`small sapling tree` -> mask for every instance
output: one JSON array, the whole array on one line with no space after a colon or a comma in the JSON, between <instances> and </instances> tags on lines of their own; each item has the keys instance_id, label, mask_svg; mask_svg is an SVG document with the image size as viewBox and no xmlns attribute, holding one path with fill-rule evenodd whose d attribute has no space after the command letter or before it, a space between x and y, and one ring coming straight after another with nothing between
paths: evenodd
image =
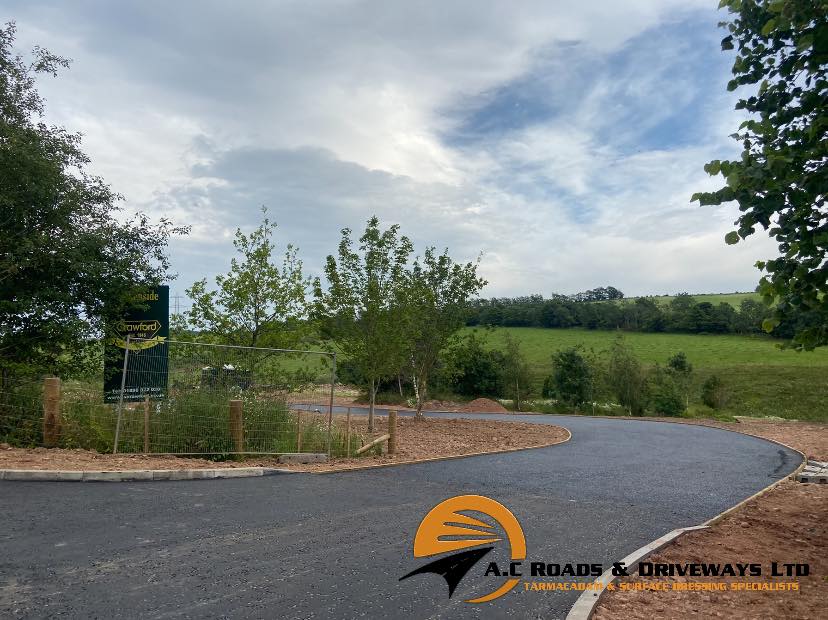
<instances>
[{"instance_id":1,"label":"small sapling tree","mask_svg":"<svg viewBox=\"0 0 828 620\"><path fill-rule=\"evenodd\" d=\"M396 376L405 363L407 350L406 305L402 303L404 288L407 279L406 268L413 246L407 237L399 235L399 226L395 225L384 231L380 230L379 219L375 216L369 220L364 233L360 238L358 249L354 249L350 229L343 229L337 256L328 255L325 267L326 289L317 278L314 284L314 316L319 323L322 335L332 341L340 352L346 355L362 376L367 380L370 400L368 424L369 432L373 432L376 391L381 380Z\"/></svg>"},{"instance_id":2,"label":"small sapling tree","mask_svg":"<svg viewBox=\"0 0 828 620\"><path fill-rule=\"evenodd\" d=\"M422 417L422 408L427 396L430 377L440 355L454 334L464 325L470 299L480 291L487 282L477 275L478 263L455 264L446 251L438 255L433 247L426 249L422 259L417 259L407 273L405 291L405 320L409 359L411 366L417 402L417 418Z\"/></svg>"},{"instance_id":3,"label":"small sapling tree","mask_svg":"<svg viewBox=\"0 0 828 620\"><path fill-rule=\"evenodd\" d=\"M581 345L557 351L552 357L553 371L551 382L558 399L569 405L578 406L593 399L593 386L594 380L593 371L588 360L584 354Z\"/></svg>"},{"instance_id":4,"label":"small sapling tree","mask_svg":"<svg viewBox=\"0 0 828 620\"><path fill-rule=\"evenodd\" d=\"M221 343L254 347L297 348L306 334L306 293L311 281L302 275L302 263L297 257L296 248L288 244L280 267L274 261L275 248L272 238L276 225L267 218L266 209L262 209L263 220L259 227L248 235L237 229L233 243L240 258L232 258L230 272L215 277L216 290L208 290L206 279L196 282L186 291L192 302L192 306L185 316L190 326Z\"/></svg>"}]
</instances>

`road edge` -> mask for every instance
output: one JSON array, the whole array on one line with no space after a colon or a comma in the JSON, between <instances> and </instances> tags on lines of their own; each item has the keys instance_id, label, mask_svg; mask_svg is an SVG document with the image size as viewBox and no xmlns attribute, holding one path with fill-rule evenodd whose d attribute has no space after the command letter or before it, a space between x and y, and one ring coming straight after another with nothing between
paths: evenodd
<instances>
[{"instance_id":1,"label":"road edge","mask_svg":"<svg viewBox=\"0 0 828 620\"><path fill-rule=\"evenodd\" d=\"M795 470L770 484L747 498L699 525L676 529L638 549L619 562L625 562L625 566L638 562L677 539L686 532L707 529L739 509L769 492L787 480L794 479L803 469L807 463L807 457L803 452L782 442L730 429L718 429L737 433L779 445L799 454L802 460ZM617 579L609 569L593 582L604 586L597 590L586 590L580 595L567 615L565 620L589 620L606 589L605 587ZM659 420L660 421L670 423L669 421Z\"/></svg>"},{"instance_id":2,"label":"road edge","mask_svg":"<svg viewBox=\"0 0 828 620\"><path fill-rule=\"evenodd\" d=\"M572 436L571 431L563 426L558 426L568 434L564 439L550 443L524 447L457 455L453 455L416 460L366 465L343 469L336 469L321 471L281 468L254 467L242 468L213 468L170 470L109 470L101 471L0 469L0 480L13 481L66 482L115 482L220 479L264 476L282 474L306 474L321 475L432 462L545 448L568 442Z\"/></svg>"},{"instance_id":3,"label":"road edge","mask_svg":"<svg viewBox=\"0 0 828 620\"><path fill-rule=\"evenodd\" d=\"M298 473L291 470L278 468L250 467L248 468L228 468L165 470L122 470L88 471L52 470L30 470L8 469L0 470L0 480L11 481L65 482L121 482L144 481L166 481L220 479L268 476L273 475Z\"/></svg>"},{"instance_id":4,"label":"road edge","mask_svg":"<svg viewBox=\"0 0 828 620\"><path fill-rule=\"evenodd\" d=\"M532 450L546 448L566 443L572 438L572 434L570 430L563 426L556 425L567 433L566 438L555 442L530 446L472 453L457 455L442 456L416 460L362 465L351 468L326 470L324 471L290 470L294 473L308 473L316 475L324 475L369 470L371 469L393 467L460 459L463 458L510 453L525 450Z\"/></svg>"}]
</instances>

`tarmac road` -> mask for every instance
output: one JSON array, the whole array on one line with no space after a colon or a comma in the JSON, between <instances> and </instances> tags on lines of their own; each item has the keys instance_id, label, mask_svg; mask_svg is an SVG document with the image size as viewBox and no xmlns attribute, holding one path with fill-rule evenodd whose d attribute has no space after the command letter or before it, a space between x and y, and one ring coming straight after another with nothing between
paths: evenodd
<instances>
[{"instance_id":1,"label":"tarmac road","mask_svg":"<svg viewBox=\"0 0 828 620\"><path fill-rule=\"evenodd\" d=\"M412 559L413 536L422 517L438 502L458 494L483 494L504 503L518 518L526 535L529 561L552 563L610 563L674 528L699 524L793 471L801 461L797 453L759 439L702 426L564 416L480 416L566 426L573 438L563 445L511 453L327 475L297 474L209 481L106 483L0 482L0 618L147 618L563 618L579 593L523 591L522 584L500 599L476 606L462 600L495 589L499 578L482 576L489 560L504 560L500 548L472 569L450 599L445 581L436 574L418 575L402 582L398 579L426 562Z\"/></svg>"}]
</instances>

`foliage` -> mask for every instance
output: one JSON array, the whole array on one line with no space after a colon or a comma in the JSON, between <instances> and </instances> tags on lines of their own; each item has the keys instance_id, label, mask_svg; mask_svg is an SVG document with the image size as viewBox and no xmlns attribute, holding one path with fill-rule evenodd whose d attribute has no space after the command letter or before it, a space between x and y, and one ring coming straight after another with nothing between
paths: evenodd
<instances>
[{"instance_id":1,"label":"foliage","mask_svg":"<svg viewBox=\"0 0 828 620\"><path fill-rule=\"evenodd\" d=\"M683 333L642 333L630 332L624 334L625 340L646 370L665 363L668 357L677 351L684 351L693 366L689 389L689 409L685 416L697 410L709 416L713 412L701 403L701 385L711 372L716 374L726 383L730 397L724 411L729 415L759 416L770 415L803 420L828 421L828 410L823 406L828 400L828 382L824 380L828 369L828 347L822 347L804 356L791 349L779 349L775 340L765 335L699 335ZM540 393L545 380L551 373L550 352L578 345L597 353L596 361L603 365L608 361L608 352L618 332L582 329L496 328L487 335L486 346L493 349L503 349L507 332L519 341L530 367L533 391ZM595 400L600 405L618 401L614 393L605 383L606 371L596 371ZM461 333L482 332L483 328L467 328Z\"/></svg>"},{"instance_id":2,"label":"foliage","mask_svg":"<svg viewBox=\"0 0 828 620\"><path fill-rule=\"evenodd\" d=\"M630 414L638 416L643 415L648 399L646 378L638 359L623 338L619 336L611 346L607 380L610 386L621 405L627 408Z\"/></svg>"},{"instance_id":3,"label":"foliage","mask_svg":"<svg viewBox=\"0 0 828 620\"><path fill-rule=\"evenodd\" d=\"M591 400L593 396L594 373L588 360L583 352L583 347L576 346L558 351L552 355L553 372L544 388L548 395L552 396L550 388L554 389L554 395L563 402L576 406Z\"/></svg>"},{"instance_id":4,"label":"foliage","mask_svg":"<svg viewBox=\"0 0 828 620\"><path fill-rule=\"evenodd\" d=\"M649 402L652 409L656 414L667 416L679 416L685 411L686 407L685 395L682 388L679 383L674 372L670 372L657 367L649 387Z\"/></svg>"},{"instance_id":5,"label":"foliage","mask_svg":"<svg viewBox=\"0 0 828 620\"><path fill-rule=\"evenodd\" d=\"M722 380L716 375L712 375L702 384L702 402L709 407L715 409L721 409L727 404L728 398L728 392Z\"/></svg>"},{"instance_id":6,"label":"foliage","mask_svg":"<svg viewBox=\"0 0 828 620\"><path fill-rule=\"evenodd\" d=\"M531 379L529 365L521 349L520 342L509 334L506 334L505 345L505 350L503 354L502 373L505 386L504 394L514 400L516 410L521 412L521 401L531 393Z\"/></svg>"},{"instance_id":7,"label":"foliage","mask_svg":"<svg viewBox=\"0 0 828 620\"><path fill-rule=\"evenodd\" d=\"M719 6L728 8L730 20L722 23L730 33L722 40L722 50L737 50L728 91L745 86L752 87L735 105L751 115L732 136L744 147L739 160L709 162L704 168L711 176L722 175L727 185L714 192L698 193L692 197L703 205L716 205L736 201L741 214L735 223L739 229L727 234L724 241L732 245L753 234L760 225L779 243L780 257L756 263L765 273L760 280L759 290L767 304L773 304L773 315L764 322L768 331L797 314L813 314L814 320L794 331L792 346L806 351L828 343L828 211L825 203L828 186L828 111L826 104L828 53L828 4L823 0L722 0Z\"/></svg>"},{"instance_id":8,"label":"foliage","mask_svg":"<svg viewBox=\"0 0 828 620\"><path fill-rule=\"evenodd\" d=\"M368 425L373 432L373 412L378 382L385 378L395 376L406 362L407 342L407 307L403 300L404 288L407 284L406 266L413 249L410 239L399 235L399 226L395 225L384 231L380 230L378 217L374 216L368 222L364 233L360 238L358 251L354 251L350 228L343 229L337 257L328 255L325 268L327 286L324 290L319 279L314 282L314 296L313 317L318 321L323 336L331 340L341 352L345 354L367 381L371 400Z\"/></svg>"},{"instance_id":9,"label":"foliage","mask_svg":"<svg viewBox=\"0 0 828 620\"><path fill-rule=\"evenodd\" d=\"M689 392L692 379L693 367L687 358L684 352L681 351L669 357L666 371L679 389L684 398L685 404L684 409L689 407Z\"/></svg>"},{"instance_id":10,"label":"foliage","mask_svg":"<svg viewBox=\"0 0 828 620\"><path fill-rule=\"evenodd\" d=\"M206 336L224 344L277 348L297 348L305 334L306 318L305 293L311 281L302 275L302 262L297 259L295 248L289 243L280 268L273 261L275 246L271 240L276 226L266 217L266 209L262 209L263 220L259 227L247 236L238 228L235 233L234 246L241 259L232 258L230 272L215 277L216 290L208 290L206 279L194 283L186 292L193 302L190 311L185 314L187 323L198 331L201 337Z\"/></svg>"},{"instance_id":11,"label":"foliage","mask_svg":"<svg viewBox=\"0 0 828 620\"><path fill-rule=\"evenodd\" d=\"M510 298L478 299L473 302L466 325L517 327L541 327L558 328L585 327L589 329L619 329L635 332L750 333L761 331L762 321L770 315L770 309L752 299L738 311L732 305L733 300L741 301L751 299L744 294L728 295L709 295L696 298L685 293L671 298L642 297L624 300L596 302L575 301L572 297L554 295L549 300L538 295ZM800 315L793 315L790 320L801 320Z\"/></svg>"},{"instance_id":12,"label":"foliage","mask_svg":"<svg viewBox=\"0 0 828 620\"><path fill-rule=\"evenodd\" d=\"M67 372L84 366L93 339L99 337L132 304L138 293L165 280L169 264L165 250L170 236L187 232L163 219L155 225L142 213L126 221L117 215L120 198L102 179L87 172L88 158L81 149L81 136L44 122L44 101L35 87L37 74L57 75L59 69L68 67L68 61L36 46L31 64L14 52L15 24L8 24L0 30L0 230L0 383L11 373L23 371Z\"/></svg>"},{"instance_id":13,"label":"foliage","mask_svg":"<svg viewBox=\"0 0 828 620\"><path fill-rule=\"evenodd\" d=\"M578 302L585 302L606 301L619 300L624 298L623 292L612 286L601 287L582 292L569 296L570 300Z\"/></svg>"},{"instance_id":14,"label":"foliage","mask_svg":"<svg viewBox=\"0 0 828 620\"><path fill-rule=\"evenodd\" d=\"M421 416L422 408L427 396L430 377L438 361L440 354L453 336L465 323L469 301L487 282L477 275L478 262L462 264L456 263L449 256L447 250L438 255L434 248L426 248L422 259L417 259L406 275L405 294L406 329L414 384L417 397L417 417Z\"/></svg>"},{"instance_id":15,"label":"foliage","mask_svg":"<svg viewBox=\"0 0 828 620\"><path fill-rule=\"evenodd\" d=\"M503 353L499 350L495 350L484 347L485 341L472 332L460 339L452 346L448 348L444 356L446 361L446 369L443 380L454 393L465 396L474 397L496 397L502 395L504 391L504 378L502 370L505 362Z\"/></svg>"}]
</instances>

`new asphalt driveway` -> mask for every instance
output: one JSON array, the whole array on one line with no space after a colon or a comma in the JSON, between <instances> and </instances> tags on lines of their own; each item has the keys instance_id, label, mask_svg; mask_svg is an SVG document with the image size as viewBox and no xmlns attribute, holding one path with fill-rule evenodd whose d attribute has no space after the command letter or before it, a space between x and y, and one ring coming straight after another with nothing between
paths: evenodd
<instances>
[{"instance_id":1,"label":"new asphalt driveway","mask_svg":"<svg viewBox=\"0 0 828 620\"><path fill-rule=\"evenodd\" d=\"M578 593L523 591L522 584L500 599L480 605L463 604L463 599L495 588L499 578L482 576L489 559L502 560L498 549L469 572L450 600L445 581L436 574L418 575L401 582L398 578L425 563L412 558L413 537L420 520L437 503L456 494L483 494L510 507L525 531L529 560L550 563L601 563L606 567L631 551L674 528L701 523L794 470L801 459L796 453L756 438L700 426L579 417L506 416L509 420L560 424L572 430L572 440L559 446L504 454L326 475L299 474L207 481L111 483L47 483L0 481L0 617L134 618L563 618Z\"/></svg>"}]
</instances>

